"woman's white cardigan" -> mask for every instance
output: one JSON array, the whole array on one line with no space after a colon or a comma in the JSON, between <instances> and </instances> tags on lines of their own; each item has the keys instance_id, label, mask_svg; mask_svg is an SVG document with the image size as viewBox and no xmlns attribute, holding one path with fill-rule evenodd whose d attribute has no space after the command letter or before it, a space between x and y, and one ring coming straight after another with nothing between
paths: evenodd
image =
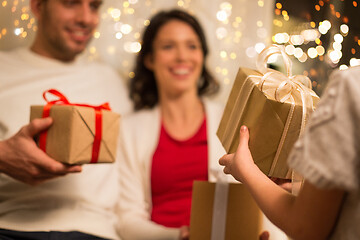
<instances>
[{"instance_id":1,"label":"woman's white cardigan","mask_svg":"<svg viewBox=\"0 0 360 240\"><path fill-rule=\"evenodd\" d=\"M119 216L120 220L118 228L123 240L175 240L179 239L179 229L175 228L169 228L155 223L150 220L151 210L151 191L150 176L152 156L158 144L161 123L160 116L160 111L157 106L150 110L143 110L135 113L122 119L120 148L122 157L120 159L121 196L119 202ZM209 180L212 181L216 180L216 174L222 172L222 168L218 163L218 159L226 153L216 135L217 128L222 116L223 108L216 103L203 99L206 114L209 166L208 172Z\"/></svg>"}]
</instances>

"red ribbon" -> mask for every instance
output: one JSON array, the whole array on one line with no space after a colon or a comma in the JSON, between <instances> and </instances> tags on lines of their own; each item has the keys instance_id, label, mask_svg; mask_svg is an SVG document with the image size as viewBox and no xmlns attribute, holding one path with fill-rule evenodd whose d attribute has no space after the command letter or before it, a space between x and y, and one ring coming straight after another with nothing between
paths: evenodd
<instances>
[{"instance_id":1,"label":"red ribbon","mask_svg":"<svg viewBox=\"0 0 360 240\"><path fill-rule=\"evenodd\" d=\"M101 110L103 109L107 110L111 110L109 104L107 103L97 106L90 105L86 104L78 104L70 103L64 95L58 91L54 89L49 89L43 93L43 97L47 103L44 107L42 117L44 118L49 116L51 107L55 104L58 105L62 105L81 106L93 108L95 111L95 129L93 146L92 151L92 157L90 163L97 163L100 150L100 145L102 137L102 114ZM46 153L47 130L46 130L40 134L39 141L39 147ZM53 101L49 101L46 96L47 93L49 93L59 98L54 100Z\"/></svg>"}]
</instances>

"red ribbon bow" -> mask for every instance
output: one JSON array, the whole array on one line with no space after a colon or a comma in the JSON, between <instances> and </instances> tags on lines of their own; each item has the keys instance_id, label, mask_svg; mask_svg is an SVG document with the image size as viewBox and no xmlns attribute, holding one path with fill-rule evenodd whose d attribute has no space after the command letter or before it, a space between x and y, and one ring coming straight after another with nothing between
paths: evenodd
<instances>
[{"instance_id":1,"label":"red ribbon bow","mask_svg":"<svg viewBox=\"0 0 360 240\"><path fill-rule=\"evenodd\" d=\"M100 150L100 145L102 137L102 114L101 110L103 109L107 110L111 110L109 104L105 103L98 106L96 106L85 104L80 104L70 103L64 95L58 91L54 89L49 89L43 93L43 97L47 103L44 107L42 117L44 118L50 116L50 109L54 104L59 105L64 105L81 106L93 108L95 111L95 130L93 146L92 151L92 157L90 163L97 163ZM39 141L39 147L46 153L46 148L47 130L40 134ZM49 93L59 98L54 100L49 101L46 96L47 93Z\"/></svg>"}]
</instances>

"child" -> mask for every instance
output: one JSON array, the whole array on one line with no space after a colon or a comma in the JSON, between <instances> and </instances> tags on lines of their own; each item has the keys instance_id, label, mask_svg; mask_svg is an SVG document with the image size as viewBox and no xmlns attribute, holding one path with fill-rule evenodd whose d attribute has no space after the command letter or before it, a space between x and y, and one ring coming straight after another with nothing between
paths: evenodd
<instances>
[{"instance_id":1,"label":"child","mask_svg":"<svg viewBox=\"0 0 360 240\"><path fill-rule=\"evenodd\" d=\"M232 175L247 186L260 207L269 219L291 237L295 239L317 240L322 239L360 239L360 194L359 190L360 180L360 149L359 144L360 130L357 126L360 121L360 66L343 71L338 71L331 75L329 85L316 110L312 115L305 132L295 145L288 159L289 166L305 177L305 182L298 196L292 195L274 183L260 171L253 161L248 147L249 135L247 127L242 126L240 132L240 142L236 153L223 156L218 162L225 167L224 172Z\"/></svg>"}]
</instances>

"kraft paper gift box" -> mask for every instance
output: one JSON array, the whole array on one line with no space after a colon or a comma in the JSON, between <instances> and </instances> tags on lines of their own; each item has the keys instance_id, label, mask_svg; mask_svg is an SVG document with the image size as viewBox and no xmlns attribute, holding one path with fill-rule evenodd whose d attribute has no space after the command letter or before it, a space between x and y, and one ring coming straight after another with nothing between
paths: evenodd
<instances>
[{"instance_id":1,"label":"kraft paper gift box","mask_svg":"<svg viewBox=\"0 0 360 240\"><path fill-rule=\"evenodd\" d=\"M195 181L193 187L190 227L190 240L237 240L241 239L248 240L258 240L259 236L262 231L262 213L248 191L243 184L237 183L224 183L229 185L221 186L224 188L229 187L225 192L221 190L216 194L216 183L214 183L203 181ZM214 205L215 198L218 197L222 198L226 194L224 202L219 202ZM219 216L219 211L224 216ZM219 193L219 197L215 195Z\"/></svg>"},{"instance_id":2,"label":"kraft paper gift box","mask_svg":"<svg viewBox=\"0 0 360 240\"><path fill-rule=\"evenodd\" d=\"M69 164L82 164L91 162L95 132L95 112L94 108L90 107L71 105L61 105L53 104L50 109L50 115L53 119L53 123L47 131L46 146L46 153L51 157L58 161ZM102 131L98 154L98 158L96 163L111 163L115 161L119 128L120 115L108 110L101 110ZM42 117L44 106L31 106L30 120Z\"/></svg>"},{"instance_id":3,"label":"kraft paper gift box","mask_svg":"<svg viewBox=\"0 0 360 240\"><path fill-rule=\"evenodd\" d=\"M225 149L229 153L234 153L238 147L239 141L239 131L241 126L245 125L249 128L250 134L249 147L254 161L261 170L268 176L282 178L291 179L291 171L287 165L287 158L293 145L298 138L302 130L305 126L308 116L314 109L319 98L311 89L311 82L306 87L303 83L310 80L304 76L291 76L289 69L291 65L290 59L284 59L288 72L288 76L271 69L261 68L258 62L258 67L262 72L246 68L240 68L235 80L226 105L219 127L217 131L217 135ZM273 46L264 50L262 58L266 65L266 59L272 54L278 54L283 50Z\"/></svg>"}]
</instances>

